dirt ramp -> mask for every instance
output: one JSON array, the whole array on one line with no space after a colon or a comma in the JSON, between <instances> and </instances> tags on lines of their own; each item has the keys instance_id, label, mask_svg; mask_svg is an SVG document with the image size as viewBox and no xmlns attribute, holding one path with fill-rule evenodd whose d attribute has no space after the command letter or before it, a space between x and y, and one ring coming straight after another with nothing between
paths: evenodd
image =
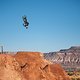
<instances>
[{"instance_id":1,"label":"dirt ramp","mask_svg":"<svg viewBox=\"0 0 80 80\"><path fill-rule=\"evenodd\" d=\"M45 66L49 64L45 63L46 62L42 59L41 54L42 53L36 52L18 52L15 56L16 60L17 60L21 67L21 69L26 79L31 80L56 80L56 78L50 71L50 67L48 66L44 69Z\"/></svg>"},{"instance_id":2,"label":"dirt ramp","mask_svg":"<svg viewBox=\"0 0 80 80\"><path fill-rule=\"evenodd\" d=\"M51 63L47 61L42 58L41 53L37 52L18 52L15 56L15 58L18 62L21 67L21 69L26 79L31 80L70 80L66 73L65 72L60 65L56 64L51 64Z\"/></svg>"}]
</instances>

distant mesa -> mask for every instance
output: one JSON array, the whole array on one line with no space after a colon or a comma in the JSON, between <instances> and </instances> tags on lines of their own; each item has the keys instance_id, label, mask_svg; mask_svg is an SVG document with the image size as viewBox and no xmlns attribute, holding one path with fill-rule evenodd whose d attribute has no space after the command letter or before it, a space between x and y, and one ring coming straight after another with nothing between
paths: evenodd
<instances>
[{"instance_id":1,"label":"distant mesa","mask_svg":"<svg viewBox=\"0 0 80 80\"><path fill-rule=\"evenodd\" d=\"M80 46L73 46L68 49L61 49L60 51L54 52L50 52L45 54L44 52L44 57L45 59L50 61L54 63L58 63L62 65L65 70L76 70L74 69L80 70Z\"/></svg>"}]
</instances>

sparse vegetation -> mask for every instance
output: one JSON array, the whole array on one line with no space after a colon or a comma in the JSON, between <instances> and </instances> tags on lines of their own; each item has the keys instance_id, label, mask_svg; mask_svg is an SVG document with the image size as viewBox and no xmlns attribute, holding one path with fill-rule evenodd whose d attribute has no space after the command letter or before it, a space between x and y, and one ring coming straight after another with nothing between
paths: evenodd
<instances>
[{"instance_id":1,"label":"sparse vegetation","mask_svg":"<svg viewBox=\"0 0 80 80\"><path fill-rule=\"evenodd\" d=\"M71 79L74 80L80 80L80 71L74 72L69 72L71 71L67 72Z\"/></svg>"},{"instance_id":2,"label":"sparse vegetation","mask_svg":"<svg viewBox=\"0 0 80 80\"><path fill-rule=\"evenodd\" d=\"M68 75L71 76L73 75L73 72L68 72Z\"/></svg>"}]
</instances>

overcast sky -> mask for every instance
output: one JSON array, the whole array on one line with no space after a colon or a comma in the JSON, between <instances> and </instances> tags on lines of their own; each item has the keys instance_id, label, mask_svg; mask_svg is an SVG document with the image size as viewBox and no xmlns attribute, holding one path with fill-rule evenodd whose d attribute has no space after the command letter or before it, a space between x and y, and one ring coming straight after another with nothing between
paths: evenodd
<instances>
[{"instance_id":1,"label":"overcast sky","mask_svg":"<svg viewBox=\"0 0 80 80\"><path fill-rule=\"evenodd\" d=\"M65 48L69 48L71 46L79 46L80 44L80 0L0 0L0 46L2 45L4 46L4 50L11 51L33 51L46 52L50 52L58 50ZM27 30L23 25L22 16L25 15L26 15L29 23L29 27Z\"/></svg>"}]
</instances>

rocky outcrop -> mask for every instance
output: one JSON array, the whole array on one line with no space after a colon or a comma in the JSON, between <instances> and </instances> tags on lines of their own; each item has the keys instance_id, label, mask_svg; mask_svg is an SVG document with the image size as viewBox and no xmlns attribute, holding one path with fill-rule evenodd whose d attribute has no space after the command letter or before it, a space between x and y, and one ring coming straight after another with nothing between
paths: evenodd
<instances>
[{"instance_id":1,"label":"rocky outcrop","mask_svg":"<svg viewBox=\"0 0 80 80\"><path fill-rule=\"evenodd\" d=\"M55 52L46 53L44 54L44 58L54 63L54 62L57 63L61 64L64 68L64 69L68 70L72 69L70 70L78 69L76 70L80 69L80 47L78 46L74 46L68 49L63 49L59 51Z\"/></svg>"},{"instance_id":2,"label":"rocky outcrop","mask_svg":"<svg viewBox=\"0 0 80 80\"><path fill-rule=\"evenodd\" d=\"M66 73L62 68L60 65L56 64L50 64L52 63L48 61L43 59L42 54L38 52L16 52L18 53L13 55L11 54L0 54L0 80L70 80Z\"/></svg>"}]
</instances>

